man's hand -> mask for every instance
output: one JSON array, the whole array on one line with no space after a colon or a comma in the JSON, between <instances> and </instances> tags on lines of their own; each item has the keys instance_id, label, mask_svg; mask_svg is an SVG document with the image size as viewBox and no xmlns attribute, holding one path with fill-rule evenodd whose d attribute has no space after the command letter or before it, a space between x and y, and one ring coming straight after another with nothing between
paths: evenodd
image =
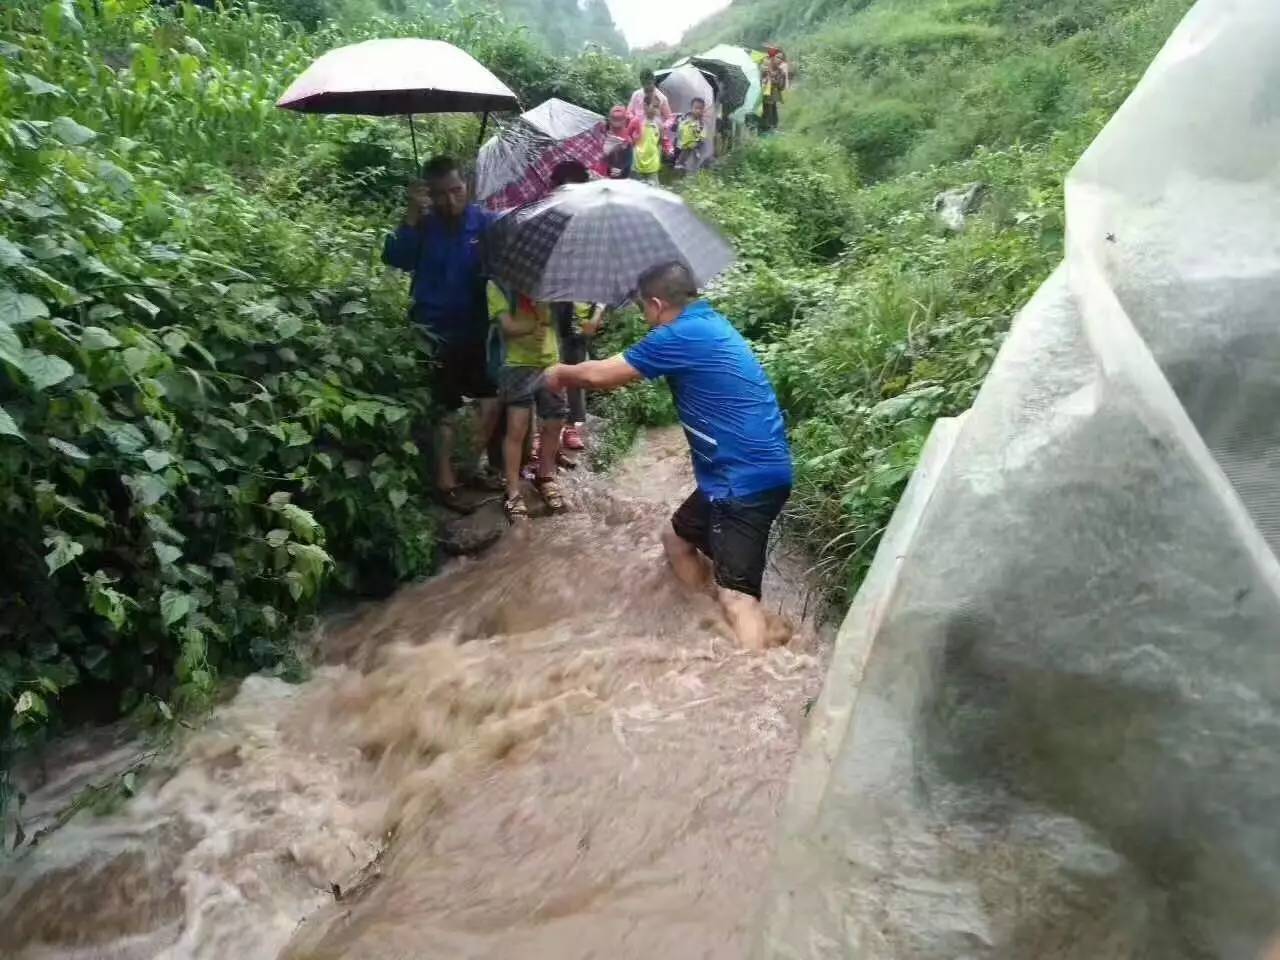
<instances>
[{"instance_id":1,"label":"man's hand","mask_svg":"<svg viewBox=\"0 0 1280 960\"><path fill-rule=\"evenodd\" d=\"M565 391L566 385L563 381L563 375L566 368L565 364L555 364L544 371L544 380L548 389L556 394Z\"/></svg>"},{"instance_id":2,"label":"man's hand","mask_svg":"<svg viewBox=\"0 0 1280 960\"><path fill-rule=\"evenodd\" d=\"M581 323L580 328L582 335L590 337L596 336L602 327L605 308L601 305L597 305L594 310L590 319Z\"/></svg>"},{"instance_id":3,"label":"man's hand","mask_svg":"<svg viewBox=\"0 0 1280 960\"><path fill-rule=\"evenodd\" d=\"M426 183L419 180L410 183L406 190L407 203L404 218L404 223L409 226L417 226L420 222L429 206L430 199Z\"/></svg>"}]
</instances>

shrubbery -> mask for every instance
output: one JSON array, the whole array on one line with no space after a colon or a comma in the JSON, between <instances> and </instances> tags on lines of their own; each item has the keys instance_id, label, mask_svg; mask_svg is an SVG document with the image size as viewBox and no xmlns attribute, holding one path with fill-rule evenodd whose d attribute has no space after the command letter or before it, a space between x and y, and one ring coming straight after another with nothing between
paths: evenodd
<instances>
[{"instance_id":1,"label":"shrubbery","mask_svg":"<svg viewBox=\"0 0 1280 960\"><path fill-rule=\"evenodd\" d=\"M597 53L569 60L551 58L496 18L453 16L363 23L309 34L250 8L224 13L131 0L19 2L0 10L0 409L0 743L7 749L39 735L71 688L122 708L208 703L220 673L290 662L295 624L335 590L374 590L430 570L436 554L420 451L413 440L429 426L428 362L405 323L405 279L387 274L377 261L382 233L397 215L409 164L406 129L394 121L299 116L274 109L279 90L325 48L375 35L408 34L451 39L494 67L530 102L559 89L592 106L611 104L630 84L625 64ZM474 148L476 119L422 123L423 152Z\"/></svg>"}]
</instances>

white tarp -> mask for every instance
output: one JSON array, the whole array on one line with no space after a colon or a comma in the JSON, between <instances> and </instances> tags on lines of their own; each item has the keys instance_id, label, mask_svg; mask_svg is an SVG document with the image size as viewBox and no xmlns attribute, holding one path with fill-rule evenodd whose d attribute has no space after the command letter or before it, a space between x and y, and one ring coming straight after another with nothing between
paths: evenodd
<instances>
[{"instance_id":1,"label":"white tarp","mask_svg":"<svg viewBox=\"0 0 1280 960\"><path fill-rule=\"evenodd\" d=\"M1280 386L1280 4L1273 0L1201 0L1071 175L1067 185L1068 239L1065 261L1019 316L976 403L963 422L939 425L844 628L791 789L758 956L770 958L880 960L1255 960L1280 927Z\"/></svg>"}]
</instances>

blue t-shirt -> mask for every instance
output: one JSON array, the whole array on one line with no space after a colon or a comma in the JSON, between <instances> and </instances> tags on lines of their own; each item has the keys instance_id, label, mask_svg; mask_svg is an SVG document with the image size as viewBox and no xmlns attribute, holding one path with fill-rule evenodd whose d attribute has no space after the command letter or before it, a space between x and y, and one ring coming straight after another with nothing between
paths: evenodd
<instances>
[{"instance_id":1,"label":"blue t-shirt","mask_svg":"<svg viewBox=\"0 0 1280 960\"><path fill-rule=\"evenodd\" d=\"M387 264L413 273L411 293L414 303L413 318L447 343L484 340L488 328L484 278L481 272L480 242L494 217L473 203L467 207L458 228L452 229L434 215L428 215L415 227L402 224L384 242L383 260Z\"/></svg>"},{"instance_id":2,"label":"blue t-shirt","mask_svg":"<svg viewBox=\"0 0 1280 960\"><path fill-rule=\"evenodd\" d=\"M789 445L776 394L763 369L742 335L706 302L693 303L671 324L657 328L624 353L624 359L646 379L667 377L690 447L698 488L710 499L733 499L792 485L793 474Z\"/></svg>"}]
</instances>

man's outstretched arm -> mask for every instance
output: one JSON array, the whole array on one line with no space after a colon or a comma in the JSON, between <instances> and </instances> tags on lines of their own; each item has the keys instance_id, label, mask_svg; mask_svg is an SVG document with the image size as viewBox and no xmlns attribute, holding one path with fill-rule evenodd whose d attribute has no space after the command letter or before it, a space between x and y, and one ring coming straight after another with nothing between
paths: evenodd
<instances>
[{"instance_id":1,"label":"man's outstretched arm","mask_svg":"<svg viewBox=\"0 0 1280 960\"><path fill-rule=\"evenodd\" d=\"M612 390L641 379L641 374L629 364L621 353L605 360L591 361L571 365L557 364L547 369L545 376L547 384L552 390L558 391L568 388L581 388L600 391Z\"/></svg>"}]
</instances>

